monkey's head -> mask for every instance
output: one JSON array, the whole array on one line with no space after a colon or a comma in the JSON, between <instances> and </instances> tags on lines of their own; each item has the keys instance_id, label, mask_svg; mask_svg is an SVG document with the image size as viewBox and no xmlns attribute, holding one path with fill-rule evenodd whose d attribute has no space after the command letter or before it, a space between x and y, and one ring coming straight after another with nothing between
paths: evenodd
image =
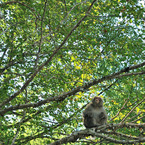
<instances>
[{"instance_id":1,"label":"monkey's head","mask_svg":"<svg viewBox=\"0 0 145 145\"><path fill-rule=\"evenodd\" d=\"M103 105L103 101L101 97L94 97L92 101L93 105L96 107L102 107Z\"/></svg>"}]
</instances>

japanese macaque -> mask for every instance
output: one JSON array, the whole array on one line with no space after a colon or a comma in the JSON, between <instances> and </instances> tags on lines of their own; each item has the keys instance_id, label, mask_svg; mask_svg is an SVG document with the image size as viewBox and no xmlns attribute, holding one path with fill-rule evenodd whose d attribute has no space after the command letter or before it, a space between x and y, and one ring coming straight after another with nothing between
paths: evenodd
<instances>
[{"instance_id":1,"label":"japanese macaque","mask_svg":"<svg viewBox=\"0 0 145 145\"><path fill-rule=\"evenodd\" d=\"M98 97L94 97L91 103L89 103L83 113L83 118L84 126L87 128L97 127L101 125L103 125L107 123L107 114L103 106L103 102L102 98Z\"/></svg>"}]
</instances>

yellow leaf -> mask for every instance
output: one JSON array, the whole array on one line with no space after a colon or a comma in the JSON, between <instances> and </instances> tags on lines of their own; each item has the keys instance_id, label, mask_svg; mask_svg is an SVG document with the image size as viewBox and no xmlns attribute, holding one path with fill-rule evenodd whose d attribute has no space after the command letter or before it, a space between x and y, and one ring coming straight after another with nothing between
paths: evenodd
<instances>
[{"instance_id":1,"label":"yellow leaf","mask_svg":"<svg viewBox=\"0 0 145 145\"><path fill-rule=\"evenodd\" d=\"M19 95L18 98L23 98L23 96L21 95Z\"/></svg>"},{"instance_id":2,"label":"yellow leaf","mask_svg":"<svg viewBox=\"0 0 145 145\"><path fill-rule=\"evenodd\" d=\"M76 95L77 97L77 99L82 97L82 92L80 92Z\"/></svg>"},{"instance_id":3,"label":"yellow leaf","mask_svg":"<svg viewBox=\"0 0 145 145\"><path fill-rule=\"evenodd\" d=\"M118 104L115 100L114 103L115 105L119 105L119 102Z\"/></svg>"},{"instance_id":4,"label":"yellow leaf","mask_svg":"<svg viewBox=\"0 0 145 145\"><path fill-rule=\"evenodd\" d=\"M114 120L119 120L119 117L117 117L112 120L116 121Z\"/></svg>"},{"instance_id":5,"label":"yellow leaf","mask_svg":"<svg viewBox=\"0 0 145 145\"><path fill-rule=\"evenodd\" d=\"M81 67L80 66L76 66L76 69L81 69Z\"/></svg>"},{"instance_id":6,"label":"yellow leaf","mask_svg":"<svg viewBox=\"0 0 145 145\"><path fill-rule=\"evenodd\" d=\"M125 117L125 114L124 116L121 112L120 115L120 117L121 119Z\"/></svg>"},{"instance_id":7,"label":"yellow leaf","mask_svg":"<svg viewBox=\"0 0 145 145\"><path fill-rule=\"evenodd\" d=\"M75 59L72 55L71 58L72 61L75 60Z\"/></svg>"},{"instance_id":8,"label":"yellow leaf","mask_svg":"<svg viewBox=\"0 0 145 145\"><path fill-rule=\"evenodd\" d=\"M136 108L136 112L139 113L140 110L137 106Z\"/></svg>"},{"instance_id":9,"label":"yellow leaf","mask_svg":"<svg viewBox=\"0 0 145 145\"><path fill-rule=\"evenodd\" d=\"M87 74L86 76L86 74L82 74L81 77L82 79L86 79Z\"/></svg>"}]
</instances>

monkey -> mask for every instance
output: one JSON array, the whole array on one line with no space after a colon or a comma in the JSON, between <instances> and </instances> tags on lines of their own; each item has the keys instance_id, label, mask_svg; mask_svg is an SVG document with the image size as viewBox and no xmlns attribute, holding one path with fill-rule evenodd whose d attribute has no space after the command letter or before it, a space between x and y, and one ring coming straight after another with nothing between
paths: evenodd
<instances>
[{"instance_id":1,"label":"monkey","mask_svg":"<svg viewBox=\"0 0 145 145\"><path fill-rule=\"evenodd\" d=\"M88 128L97 127L101 125L105 125L107 123L107 119L108 117L106 112L103 106L103 101L101 97L94 97L92 100L92 102L88 104L86 108L83 112L83 122L85 127Z\"/></svg>"}]
</instances>

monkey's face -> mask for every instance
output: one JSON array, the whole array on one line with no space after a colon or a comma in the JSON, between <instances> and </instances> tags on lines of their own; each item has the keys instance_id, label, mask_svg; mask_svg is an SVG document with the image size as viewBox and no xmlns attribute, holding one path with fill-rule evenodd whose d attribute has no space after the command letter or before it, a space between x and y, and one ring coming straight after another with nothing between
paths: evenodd
<instances>
[{"instance_id":1,"label":"monkey's face","mask_svg":"<svg viewBox=\"0 0 145 145\"><path fill-rule=\"evenodd\" d=\"M102 105L103 105L103 101L102 98L98 97L94 97L93 102L93 104L98 106L99 104L99 106Z\"/></svg>"}]
</instances>

